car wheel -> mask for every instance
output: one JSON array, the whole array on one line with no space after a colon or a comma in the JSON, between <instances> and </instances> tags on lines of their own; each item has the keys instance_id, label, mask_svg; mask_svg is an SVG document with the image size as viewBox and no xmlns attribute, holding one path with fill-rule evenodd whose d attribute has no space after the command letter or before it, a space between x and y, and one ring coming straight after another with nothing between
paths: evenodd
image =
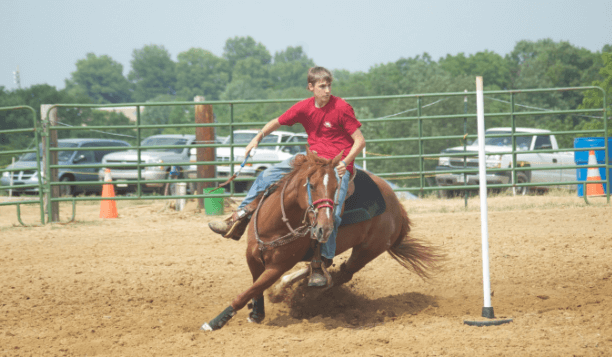
<instances>
[{"instance_id":1,"label":"car wheel","mask_svg":"<svg viewBox=\"0 0 612 357\"><path fill-rule=\"evenodd\" d=\"M74 191L74 186L70 185L63 185L59 186L59 196L61 197L72 196ZM65 183L73 181L70 176L65 176L60 179L60 182Z\"/></svg>"},{"instance_id":2,"label":"car wheel","mask_svg":"<svg viewBox=\"0 0 612 357\"><path fill-rule=\"evenodd\" d=\"M517 178L516 182L517 184L521 184L528 183L529 182L528 178L526 174L522 172L518 173L517 174ZM517 187L516 192L519 195L526 195L529 191L529 187L525 186L521 187Z\"/></svg>"},{"instance_id":3,"label":"car wheel","mask_svg":"<svg viewBox=\"0 0 612 357\"><path fill-rule=\"evenodd\" d=\"M449 199L455 197L455 191L451 190L439 190L438 192L440 197L443 198Z\"/></svg>"}]
</instances>

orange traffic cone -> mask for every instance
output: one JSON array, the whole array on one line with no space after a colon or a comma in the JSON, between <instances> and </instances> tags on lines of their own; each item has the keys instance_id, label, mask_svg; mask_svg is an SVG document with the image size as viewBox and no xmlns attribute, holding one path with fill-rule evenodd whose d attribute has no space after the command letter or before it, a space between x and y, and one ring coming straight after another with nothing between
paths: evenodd
<instances>
[{"instance_id":1,"label":"orange traffic cone","mask_svg":"<svg viewBox=\"0 0 612 357\"><path fill-rule=\"evenodd\" d=\"M100 218L117 218L118 214L115 200L102 200L101 203ZM103 185L102 196L103 198L107 197L110 198L115 197L114 187L112 183L108 183ZM112 182L111 174L108 168L105 171L105 182Z\"/></svg>"},{"instance_id":2,"label":"orange traffic cone","mask_svg":"<svg viewBox=\"0 0 612 357\"><path fill-rule=\"evenodd\" d=\"M586 184L587 188L586 193L587 196L600 196L605 195L602 183L597 183L593 184ZM599 172L599 168L595 168L591 167L592 168L588 168L587 177L587 181L600 181L602 180ZM590 150L589 153L588 165L597 165L597 162L594 150Z\"/></svg>"}]
</instances>

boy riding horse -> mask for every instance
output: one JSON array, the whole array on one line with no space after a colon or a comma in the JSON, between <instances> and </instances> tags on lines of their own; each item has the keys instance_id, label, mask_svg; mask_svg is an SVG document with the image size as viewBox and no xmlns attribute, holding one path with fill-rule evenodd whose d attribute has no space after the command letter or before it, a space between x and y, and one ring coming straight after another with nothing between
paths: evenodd
<instances>
[{"instance_id":1,"label":"boy riding horse","mask_svg":"<svg viewBox=\"0 0 612 357\"><path fill-rule=\"evenodd\" d=\"M308 70L308 88L314 96L297 103L279 117L268 122L252 141L247 145L244 157L248 157L251 151L256 148L263 138L283 125L291 126L296 123L302 124L308 136L309 149L322 158L331 159L343 152L343 158L335 168L336 179L340 182L337 205L334 210L334 229L326 243L316 245L314 258L311 263L312 271L308 286L325 286L327 282L325 275L326 263L315 258L321 256L328 259L327 263L328 267L335 255L337 230L341 222L341 212L348 188L350 175L353 174L353 162L356 157L365 147L365 140L360 130L361 124L356 118L352 107L343 99L331 95L331 86L333 78L331 72L322 67L313 67ZM239 240L248 225L249 221L259 202L258 196L292 169L291 165L292 157L265 170L257 177L243 201L230 217L222 221L215 221L208 224L211 230L228 238Z\"/></svg>"}]
</instances>

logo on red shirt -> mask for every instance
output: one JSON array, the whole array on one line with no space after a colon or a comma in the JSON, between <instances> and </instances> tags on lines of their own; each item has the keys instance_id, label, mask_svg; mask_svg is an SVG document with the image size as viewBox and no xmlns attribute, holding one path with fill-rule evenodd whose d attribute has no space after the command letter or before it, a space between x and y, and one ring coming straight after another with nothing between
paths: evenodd
<instances>
[{"instance_id":1,"label":"logo on red shirt","mask_svg":"<svg viewBox=\"0 0 612 357\"><path fill-rule=\"evenodd\" d=\"M332 124L330 122L326 121L325 123L324 121L324 126L328 128L332 128Z\"/></svg>"}]
</instances>

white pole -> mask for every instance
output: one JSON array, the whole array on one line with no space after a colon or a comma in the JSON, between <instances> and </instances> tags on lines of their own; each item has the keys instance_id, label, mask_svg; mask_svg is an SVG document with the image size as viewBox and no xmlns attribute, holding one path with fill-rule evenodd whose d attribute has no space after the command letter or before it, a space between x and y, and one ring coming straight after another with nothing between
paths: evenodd
<instances>
[{"instance_id":1,"label":"white pole","mask_svg":"<svg viewBox=\"0 0 612 357\"><path fill-rule=\"evenodd\" d=\"M186 189L187 183L183 182L180 182L175 185L176 189L174 194L180 196L185 196L186 194ZM186 203L186 199L184 198L177 198L175 202L175 210L178 211L183 211L184 208Z\"/></svg>"},{"instance_id":2,"label":"white pole","mask_svg":"<svg viewBox=\"0 0 612 357\"><path fill-rule=\"evenodd\" d=\"M483 317L492 317L493 313L491 305L491 295L489 265L488 225L487 191L486 172L485 139L484 105L483 102L483 80L481 76L476 77L477 101L477 117L479 152L479 181L481 213L482 256L483 266L483 282L484 298ZM490 315L492 316L485 316L485 314Z\"/></svg>"}]
</instances>

